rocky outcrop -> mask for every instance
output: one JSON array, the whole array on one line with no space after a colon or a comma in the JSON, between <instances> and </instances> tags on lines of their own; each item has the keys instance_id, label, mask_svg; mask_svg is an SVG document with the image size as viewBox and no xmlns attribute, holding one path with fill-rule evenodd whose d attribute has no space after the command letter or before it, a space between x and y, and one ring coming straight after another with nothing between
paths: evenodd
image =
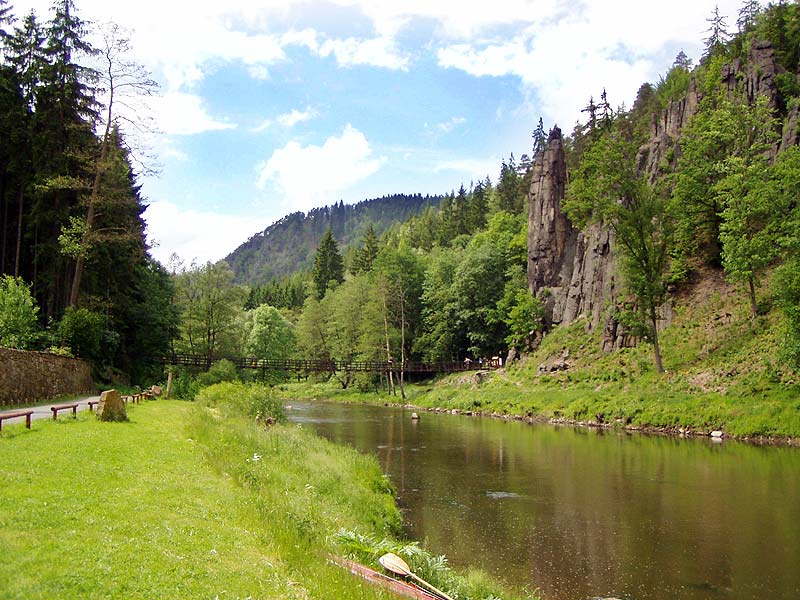
<instances>
[{"instance_id":1,"label":"rocky outcrop","mask_svg":"<svg viewBox=\"0 0 800 600\"><path fill-rule=\"evenodd\" d=\"M775 50L769 42L755 39L752 43L747 61L743 64L740 58L735 59L731 64L723 66L721 70L721 81L731 95L740 89L749 103L754 102L757 96L761 95L768 98L771 106L775 108L778 97L778 90L776 77L785 70L777 63Z\"/></svg>"},{"instance_id":2,"label":"rocky outcrop","mask_svg":"<svg viewBox=\"0 0 800 600\"><path fill-rule=\"evenodd\" d=\"M23 351L0 347L0 406L13 406L56 397L91 392L94 388L90 364L82 360L41 352Z\"/></svg>"},{"instance_id":3,"label":"rocky outcrop","mask_svg":"<svg viewBox=\"0 0 800 600\"><path fill-rule=\"evenodd\" d=\"M545 330L559 324L568 324L584 317L588 329L602 327L602 347L607 351L636 344L636 338L629 335L614 318L618 305L623 300L615 267L613 232L599 225L592 225L581 231L577 230L562 212L568 178L562 133L556 126L550 133L546 149L538 157L534 164L529 195L528 264L528 285L531 292L543 300L545 307ZM653 183L676 168L680 152L679 141L682 130L697 113L702 100L693 77L687 93L683 99L669 103L666 109L653 116L649 138L636 155L638 168ZM751 103L760 95L766 96L774 109L779 107L778 77L784 71L776 59L774 48L767 42L753 41L747 61L736 60L722 68L721 74L723 85L731 95L742 92ZM775 153L800 143L800 107L790 105L784 119L780 140L773 149ZM671 306L665 305L660 308L661 326L668 324L671 319Z\"/></svg>"},{"instance_id":4,"label":"rocky outcrop","mask_svg":"<svg viewBox=\"0 0 800 600\"><path fill-rule=\"evenodd\" d=\"M550 132L546 149L539 156L533 168L529 198L528 233L528 284L532 293L542 298L546 304L546 321L548 326L562 321L560 313L564 303L560 300L565 296L572 277L574 257L580 232L574 228L562 210L562 203L565 197L567 180L567 170L561 130L556 127ZM555 303L559 303L559 309L555 310Z\"/></svg>"},{"instance_id":5,"label":"rocky outcrop","mask_svg":"<svg viewBox=\"0 0 800 600\"><path fill-rule=\"evenodd\" d=\"M590 226L583 232L576 229L561 210L566 191L567 171L561 131L555 127L550 133L547 146L534 165L529 198L528 259L528 283L530 291L541 299L545 306L545 325L547 329L554 325L571 323L582 315L587 317L590 328L603 322L606 309L614 304L617 286L611 249L612 235L609 230L597 225Z\"/></svg>"},{"instance_id":6,"label":"rocky outcrop","mask_svg":"<svg viewBox=\"0 0 800 600\"><path fill-rule=\"evenodd\" d=\"M683 99L676 101L670 101L666 109L653 115L650 137L640 150L637 157L637 162L640 172L647 173L650 183L654 183L664 172L674 170L677 165L678 152L677 147L678 138L681 130L697 112L699 105L699 99L694 78L692 78L687 94Z\"/></svg>"}]
</instances>

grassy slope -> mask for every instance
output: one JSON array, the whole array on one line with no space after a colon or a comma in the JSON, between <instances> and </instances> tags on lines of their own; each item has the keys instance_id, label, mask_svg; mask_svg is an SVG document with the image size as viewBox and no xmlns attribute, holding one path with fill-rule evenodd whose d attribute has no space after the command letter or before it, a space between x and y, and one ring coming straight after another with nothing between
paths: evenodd
<instances>
[{"instance_id":1,"label":"grassy slope","mask_svg":"<svg viewBox=\"0 0 800 600\"><path fill-rule=\"evenodd\" d=\"M677 298L672 323L661 333L666 374L658 375L653 368L652 347L646 344L606 354L600 350L600 332L586 333L583 321L553 330L534 354L478 383L473 375L451 375L427 386L408 386L408 400L415 405L551 419L698 431L723 430L728 434L743 436L800 437L800 387L797 373L786 368L780 360L781 332L779 310L773 309L757 319L750 319L745 295L713 273L709 273L698 283L689 287ZM287 386L287 396L329 396L349 400L359 400L357 393L337 391L334 386ZM563 357L569 365L567 370L542 373L540 367ZM364 395L360 399L386 401L386 396Z\"/></svg>"},{"instance_id":2,"label":"grassy slope","mask_svg":"<svg viewBox=\"0 0 800 600\"><path fill-rule=\"evenodd\" d=\"M379 533L396 523L396 512L377 466L354 452L339 453L329 444L293 428L275 427L275 435L261 436L262 460L252 462L253 448L244 446L233 429L208 427L210 417L186 403L160 401L133 408L130 424L103 424L83 414L76 423L71 420L36 422L30 432L22 426L4 426L0 447L0 598L384 598L326 561L320 549L324 547L322 527L340 519L343 525ZM236 479L257 470L274 480L272 496L259 498L252 489L260 479L252 474L253 486L237 486ZM353 493L335 483L340 480L356 489ZM221 473L215 468L237 468L233 474ZM299 462L316 465L297 472ZM282 454L269 464L272 449ZM363 507L358 513L350 510L355 503ZM295 461L282 462L289 453Z\"/></svg>"}]
</instances>

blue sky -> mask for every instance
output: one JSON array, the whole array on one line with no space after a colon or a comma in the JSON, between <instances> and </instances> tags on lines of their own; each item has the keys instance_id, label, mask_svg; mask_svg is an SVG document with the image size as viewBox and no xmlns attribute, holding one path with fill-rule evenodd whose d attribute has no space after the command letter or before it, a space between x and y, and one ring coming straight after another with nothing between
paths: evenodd
<instances>
[{"instance_id":1,"label":"blue sky","mask_svg":"<svg viewBox=\"0 0 800 600\"><path fill-rule=\"evenodd\" d=\"M631 104L640 85L666 71L681 48L695 60L701 52L706 20L717 3L733 31L740 2L615 0L600 3L575 0L497 0L490 2L339 0L229 1L224 2L76 0L79 16L98 25L109 20L130 29L135 58L146 66L160 85L160 94L148 104L159 131L139 141L156 157L159 175L143 177L143 193L150 205L145 215L154 256L166 264L173 251L185 261L217 260L285 214L343 200L346 204L391 193L443 193L488 175L495 179L502 157L530 152L531 134L541 115L547 127L557 123L568 133L590 97L606 88L612 105ZM48 2L11 0L17 16L34 8L41 19L49 16Z\"/></svg>"}]
</instances>

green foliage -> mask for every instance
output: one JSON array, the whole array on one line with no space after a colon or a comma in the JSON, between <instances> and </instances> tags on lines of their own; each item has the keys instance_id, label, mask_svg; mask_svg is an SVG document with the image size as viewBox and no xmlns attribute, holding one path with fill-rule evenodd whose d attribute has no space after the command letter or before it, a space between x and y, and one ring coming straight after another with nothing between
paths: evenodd
<instances>
[{"instance_id":1,"label":"green foliage","mask_svg":"<svg viewBox=\"0 0 800 600\"><path fill-rule=\"evenodd\" d=\"M40 329L37 317L39 308L31 294L30 287L20 278L4 275L0 280L0 346L21 349L31 348L35 343L38 337Z\"/></svg>"},{"instance_id":2,"label":"green foliage","mask_svg":"<svg viewBox=\"0 0 800 600\"><path fill-rule=\"evenodd\" d=\"M691 80L691 74L690 69L682 65L675 65L668 72L665 77L661 75L655 89L655 94L661 109L667 108L669 103L683 99L688 91Z\"/></svg>"},{"instance_id":3,"label":"green foliage","mask_svg":"<svg viewBox=\"0 0 800 600\"><path fill-rule=\"evenodd\" d=\"M296 341L292 325L276 308L266 305L262 305L253 310L253 326L247 340L246 352L248 356L264 359L273 359L286 358L292 355Z\"/></svg>"},{"instance_id":4,"label":"green foliage","mask_svg":"<svg viewBox=\"0 0 800 600\"><path fill-rule=\"evenodd\" d=\"M224 416L245 416L265 420L271 418L279 422L285 421L285 415L282 402L273 393L272 389L266 386L253 384L246 384L238 382L226 381L208 386L198 393L196 400L203 405L220 410Z\"/></svg>"},{"instance_id":5,"label":"green foliage","mask_svg":"<svg viewBox=\"0 0 800 600\"><path fill-rule=\"evenodd\" d=\"M138 598L212 598L216 596L298 599L375 600L387 597L328 561L327 537L343 526L383 537L400 530L401 517L376 460L345 447L338 447L296 427L275 426L266 433L249 418L217 419L211 410L184 403L161 400L129 408L130 423L101 425L87 412L79 413L77 420L34 421L34 436L21 426L3 426L3 451L16 459L5 463L0 498L4 556L0 568L4 597L20 598L40 597L91 600L130 597L132 592ZM135 511L106 511L71 520L52 507L62 502L66 490L85 490L98 497L123 497ZM119 560L103 561L102 568L85 556L114 556Z\"/></svg>"},{"instance_id":6,"label":"green foliage","mask_svg":"<svg viewBox=\"0 0 800 600\"><path fill-rule=\"evenodd\" d=\"M234 274L226 262L222 261L215 264L209 262L200 267L193 264L188 270L182 270L175 279L175 303L181 314L180 338L175 343L178 351L211 356L225 350L223 343L227 334L232 334L240 320L248 293L247 289L233 284Z\"/></svg>"},{"instance_id":7,"label":"green foliage","mask_svg":"<svg viewBox=\"0 0 800 600\"><path fill-rule=\"evenodd\" d=\"M379 245L376 233L372 223L369 223L365 232L361 246L356 249L351 272L355 275L371 271L372 265L378 254L379 250Z\"/></svg>"},{"instance_id":8,"label":"green foliage","mask_svg":"<svg viewBox=\"0 0 800 600\"><path fill-rule=\"evenodd\" d=\"M73 259L86 256L89 249L83 241L87 232L87 224L84 218L74 216L69 218L69 225L62 225L62 232L58 239L63 254Z\"/></svg>"},{"instance_id":9,"label":"green foliage","mask_svg":"<svg viewBox=\"0 0 800 600\"><path fill-rule=\"evenodd\" d=\"M209 370L200 374L196 377L196 381L200 386L205 387L211 386L223 382L233 382L238 380L239 376L235 365L230 361L226 359L222 359L217 361L211 366Z\"/></svg>"},{"instance_id":10,"label":"green foliage","mask_svg":"<svg viewBox=\"0 0 800 600\"><path fill-rule=\"evenodd\" d=\"M104 335L106 331L106 319L103 315L84 308L69 307L65 312L60 322L57 329L59 339L72 350L76 356L98 362L102 362Z\"/></svg>"},{"instance_id":11,"label":"green foliage","mask_svg":"<svg viewBox=\"0 0 800 600\"><path fill-rule=\"evenodd\" d=\"M540 331L543 327L544 307L540 299L532 295L525 284L518 280L522 278L514 278L506 284L504 295L498 302L498 310L509 332L505 339L506 343L509 347L523 348L529 341L532 333Z\"/></svg>"},{"instance_id":12,"label":"green foliage","mask_svg":"<svg viewBox=\"0 0 800 600\"><path fill-rule=\"evenodd\" d=\"M338 245L333 236L332 229L328 228L322 238L316 252L312 274L313 281L317 299L321 300L325 295L330 286L344 281L344 267L342 258L339 252Z\"/></svg>"},{"instance_id":13,"label":"green foliage","mask_svg":"<svg viewBox=\"0 0 800 600\"><path fill-rule=\"evenodd\" d=\"M262 304L266 304L279 309L285 309L294 311L301 309L306 299L309 286L308 278L306 273L296 273L279 281L271 281L261 286L257 286L251 289L245 308L251 310Z\"/></svg>"},{"instance_id":14,"label":"green foliage","mask_svg":"<svg viewBox=\"0 0 800 600\"><path fill-rule=\"evenodd\" d=\"M786 330L784 340L784 353L788 362L796 369L800 370L800 259L796 256L776 270L774 281L777 303L785 315Z\"/></svg>"},{"instance_id":15,"label":"green foliage","mask_svg":"<svg viewBox=\"0 0 800 600\"><path fill-rule=\"evenodd\" d=\"M363 534L353 530L341 529L331 537L340 555L372 567L377 570L383 570L377 560L384 554L392 553L404 559L416 575L440 589L455 599L466 598L477 600L498 600L509 592L501 589L484 574L473 572L466 576L456 573L448 564L446 555L434 555L420 547L417 542L403 542L388 538L379 538L373 535Z\"/></svg>"},{"instance_id":16,"label":"green foliage","mask_svg":"<svg viewBox=\"0 0 800 600\"><path fill-rule=\"evenodd\" d=\"M673 242L673 218L669 213L667 200L638 173L635 159L639 145L637 140L626 136L624 121L620 121L617 128L598 139L586 152L579 168L570 185L564 209L573 222L603 222L614 231L617 247L620 251L622 268L627 288L635 298L637 306L650 321L650 338L654 345L656 368L662 370L657 328L657 307L662 304L666 296L669 260Z\"/></svg>"},{"instance_id":17,"label":"green foliage","mask_svg":"<svg viewBox=\"0 0 800 600\"><path fill-rule=\"evenodd\" d=\"M252 286L263 285L299 273L310 271L313 266L315 252L325 231L330 227L334 236L341 244L342 255L363 239L369 226L373 227L376 236L381 237L391 228L438 205L441 197L416 194L394 194L384 197L367 200L351 205L337 204L313 209L307 213L296 212L284 217L260 233L255 235L240 246L225 259L235 271L235 282ZM266 299L265 303L282 308L274 299ZM296 307L302 306L302 299Z\"/></svg>"},{"instance_id":18,"label":"green foliage","mask_svg":"<svg viewBox=\"0 0 800 600\"><path fill-rule=\"evenodd\" d=\"M72 351L69 347L63 346L52 346L48 348L47 347L46 352L59 356L62 356L71 358L75 357Z\"/></svg>"}]
</instances>

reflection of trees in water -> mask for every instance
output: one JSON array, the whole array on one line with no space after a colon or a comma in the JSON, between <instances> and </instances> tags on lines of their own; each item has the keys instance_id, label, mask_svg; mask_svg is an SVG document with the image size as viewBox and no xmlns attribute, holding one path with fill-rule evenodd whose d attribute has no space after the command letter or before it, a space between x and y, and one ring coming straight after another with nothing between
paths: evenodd
<instances>
[{"instance_id":1,"label":"reflection of trees in water","mask_svg":"<svg viewBox=\"0 0 800 600\"><path fill-rule=\"evenodd\" d=\"M447 554L453 564L480 566L514 585L539 586L547 599L571 599L607 594L638 598L708 598L710 593L724 593L726 598L752 598L771 591L775 597L795 597L800 579L800 453L795 450L763 448L727 443L721 446L700 441L548 427L425 413L416 428L410 422L410 413L374 407L331 407L353 419L323 427L330 437L377 453L381 464L391 474L414 538L427 539L430 550ZM516 497L487 492L506 492L520 495Z\"/></svg>"}]
</instances>

